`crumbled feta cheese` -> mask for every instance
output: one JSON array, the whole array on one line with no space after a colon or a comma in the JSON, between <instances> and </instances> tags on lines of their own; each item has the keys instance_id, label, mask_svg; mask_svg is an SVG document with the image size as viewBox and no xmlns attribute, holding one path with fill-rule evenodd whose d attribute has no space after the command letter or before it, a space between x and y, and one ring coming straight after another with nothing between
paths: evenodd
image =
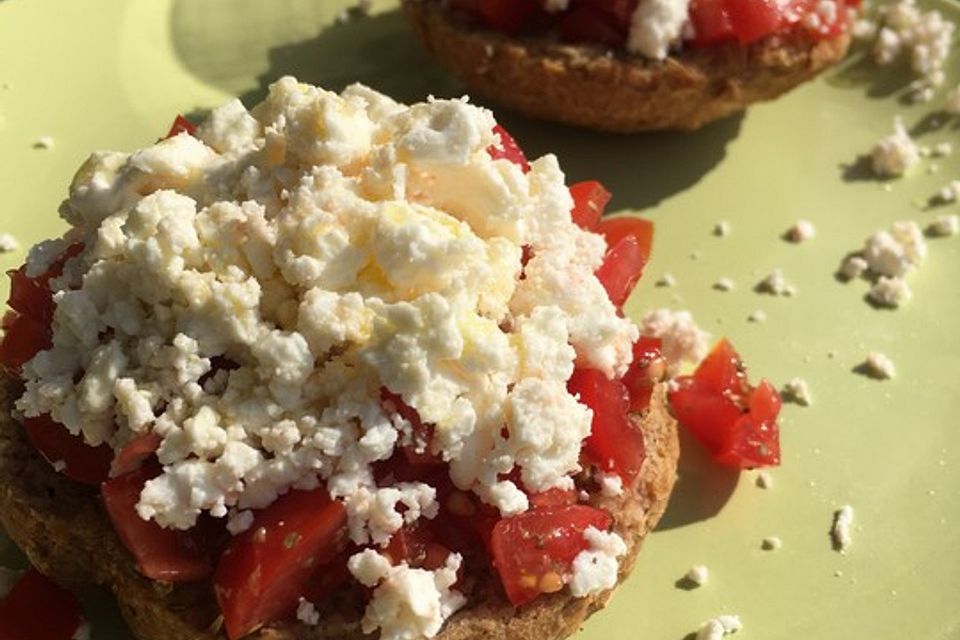
<instances>
[{"instance_id":1,"label":"crumbled feta cheese","mask_svg":"<svg viewBox=\"0 0 960 640\"><path fill-rule=\"evenodd\" d=\"M36 140L34 144L34 148L41 149L52 149L55 143L54 140L51 136L47 135L43 135Z\"/></svg>"},{"instance_id":2,"label":"crumbled feta cheese","mask_svg":"<svg viewBox=\"0 0 960 640\"><path fill-rule=\"evenodd\" d=\"M894 129L893 133L880 140L874 147L870 154L872 170L880 177L894 177L903 175L909 169L918 163L920 159L919 149L905 128L902 120L899 116L894 119Z\"/></svg>"},{"instance_id":3,"label":"crumbled feta cheese","mask_svg":"<svg viewBox=\"0 0 960 640\"><path fill-rule=\"evenodd\" d=\"M229 516L226 527L230 534L235 536L250 529L254 522L254 515L252 511L248 510L237 511L233 510Z\"/></svg>"},{"instance_id":4,"label":"crumbled feta cheese","mask_svg":"<svg viewBox=\"0 0 960 640\"><path fill-rule=\"evenodd\" d=\"M702 586L707 583L709 576L709 572L707 567L703 565L693 565L685 575L686 581L697 587Z\"/></svg>"},{"instance_id":5,"label":"crumbled feta cheese","mask_svg":"<svg viewBox=\"0 0 960 640\"><path fill-rule=\"evenodd\" d=\"M807 220L798 220L795 224L790 227L784 235L790 242L799 243L812 239L817 234L813 223Z\"/></svg>"},{"instance_id":6,"label":"crumbled feta cheese","mask_svg":"<svg viewBox=\"0 0 960 640\"><path fill-rule=\"evenodd\" d=\"M852 527L854 519L854 509L849 505L845 505L835 512L833 524L831 532L835 548L842 553L845 553L852 541Z\"/></svg>"},{"instance_id":7,"label":"crumbled feta cheese","mask_svg":"<svg viewBox=\"0 0 960 640\"><path fill-rule=\"evenodd\" d=\"M795 287L787 282L781 269L775 269L755 286L758 292L779 296L792 296L796 291Z\"/></svg>"},{"instance_id":8,"label":"crumbled feta cheese","mask_svg":"<svg viewBox=\"0 0 960 640\"><path fill-rule=\"evenodd\" d=\"M766 322L767 318L766 312L760 309L757 309L750 313L750 314L747 318L749 322L757 323L761 323Z\"/></svg>"},{"instance_id":9,"label":"crumbled feta cheese","mask_svg":"<svg viewBox=\"0 0 960 640\"><path fill-rule=\"evenodd\" d=\"M314 604L302 597L301 596L296 612L296 617L298 621L308 626L317 626L320 622L320 615Z\"/></svg>"},{"instance_id":10,"label":"crumbled feta cheese","mask_svg":"<svg viewBox=\"0 0 960 640\"><path fill-rule=\"evenodd\" d=\"M794 402L803 406L809 406L813 403L808 384L804 379L798 378L794 378L785 384L782 391L782 395L785 400Z\"/></svg>"},{"instance_id":11,"label":"crumbled feta cheese","mask_svg":"<svg viewBox=\"0 0 960 640\"><path fill-rule=\"evenodd\" d=\"M868 292L868 296L871 301L880 306L896 308L908 301L912 298L912 291L906 281L898 277L892 277L880 276Z\"/></svg>"},{"instance_id":12,"label":"crumbled feta cheese","mask_svg":"<svg viewBox=\"0 0 960 640\"><path fill-rule=\"evenodd\" d=\"M935 145L932 152L935 157L946 157L952 155L954 148L952 143L948 141L942 141Z\"/></svg>"},{"instance_id":13,"label":"crumbled feta cheese","mask_svg":"<svg viewBox=\"0 0 960 640\"><path fill-rule=\"evenodd\" d=\"M767 471L761 471L757 474L755 482L759 488L767 489L772 488L774 483L773 478Z\"/></svg>"},{"instance_id":14,"label":"crumbled feta cheese","mask_svg":"<svg viewBox=\"0 0 960 640\"><path fill-rule=\"evenodd\" d=\"M896 369L892 360L884 354L877 352L870 352L867 357L864 364L865 369L868 375L875 378L882 379L890 379L896 376Z\"/></svg>"},{"instance_id":15,"label":"crumbled feta cheese","mask_svg":"<svg viewBox=\"0 0 960 640\"><path fill-rule=\"evenodd\" d=\"M714 283L713 288L719 291L726 292L732 291L735 287L733 280L727 277L721 277Z\"/></svg>"},{"instance_id":16,"label":"crumbled feta cheese","mask_svg":"<svg viewBox=\"0 0 960 640\"><path fill-rule=\"evenodd\" d=\"M881 28L873 48L874 60L881 65L891 64L904 53L909 56L912 70L933 87L942 83L937 81L938 75L942 75L945 62L948 58L955 25L936 10L922 11L916 4L915 0L901 0L878 8Z\"/></svg>"},{"instance_id":17,"label":"crumbled feta cheese","mask_svg":"<svg viewBox=\"0 0 960 640\"><path fill-rule=\"evenodd\" d=\"M0 253L7 253L19 250L20 246L15 237L7 233L0 233Z\"/></svg>"},{"instance_id":18,"label":"crumbled feta cheese","mask_svg":"<svg viewBox=\"0 0 960 640\"><path fill-rule=\"evenodd\" d=\"M927 228L927 234L934 237L945 237L957 235L960 231L960 215L953 214L947 215L939 215Z\"/></svg>"},{"instance_id":19,"label":"crumbled feta cheese","mask_svg":"<svg viewBox=\"0 0 960 640\"><path fill-rule=\"evenodd\" d=\"M27 416L50 414L70 432L117 449L138 435L156 434L162 473L143 487L137 514L168 528L189 529L204 512L226 519L231 534L250 529L253 514L291 489L322 487L347 506L349 535L356 544L384 544L399 527L437 514L436 489L426 483L376 482L372 464L392 457L397 446L414 445L448 462L454 484L511 516L529 508L525 491L505 477L516 471L529 491L571 487L593 413L565 387L576 365L595 368L612 378L628 370L639 328L618 312L595 274L607 250L603 236L579 229L570 219L571 196L555 156L534 160L528 173L486 151L498 142L492 114L463 100L435 100L408 107L358 84L334 94L285 77L271 86L266 101L249 111L235 100L215 110L194 136L181 134L133 153L93 153L76 175L60 214L73 227L62 239L40 244L28 256L28 276L40 275L73 244L84 247L54 280L53 345L24 365L25 391L16 406ZM435 428L430 443L383 397L384 389Z\"/></svg>"},{"instance_id":20,"label":"crumbled feta cheese","mask_svg":"<svg viewBox=\"0 0 960 640\"><path fill-rule=\"evenodd\" d=\"M661 287L672 287L676 286L677 282L676 278L672 274L668 273L664 273L656 282L656 286Z\"/></svg>"},{"instance_id":21,"label":"crumbled feta cheese","mask_svg":"<svg viewBox=\"0 0 960 640\"><path fill-rule=\"evenodd\" d=\"M454 553L449 555L444 566L434 571L411 568L404 562L398 565L391 565L388 559L372 550L368 549L349 557L348 568L351 573L361 584L374 590L361 622L362 632L369 634L379 629L380 640L411 640L422 637L431 638L437 634L446 619L466 603L464 596L453 589L462 560L461 555Z\"/></svg>"},{"instance_id":22,"label":"crumbled feta cheese","mask_svg":"<svg viewBox=\"0 0 960 640\"><path fill-rule=\"evenodd\" d=\"M622 495L624 491L622 477L615 473L608 473L598 472L597 476L600 486L602 495L606 497L614 497Z\"/></svg>"},{"instance_id":23,"label":"crumbled feta cheese","mask_svg":"<svg viewBox=\"0 0 960 640\"><path fill-rule=\"evenodd\" d=\"M89 621L83 620L71 638L71 640L90 640L92 633L92 627Z\"/></svg>"},{"instance_id":24,"label":"crumbled feta cheese","mask_svg":"<svg viewBox=\"0 0 960 640\"><path fill-rule=\"evenodd\" d=\"M648 313L643 318L641 324L641 335L662 339L661 351L669 366L672 375L678 372L684 362L696 364L707 355L709 335L698 327L689 311L673 311L669 309L659 309Z\"/></svg>"},{"instance_id":25,"label":"crumbled feta cheese","mask_svg":"<svg viewBox=\"0 0 960 640\"><path fill-rule=\"evenodd\" d=\"M631 18L631 25L627 40L627 49L632 53L639 54L651 59L662 60L666 58L670 50L683 37L685 28L689 23L689 10L690 0L640 0Z\"/></svg>"},{"instance_id":26,"label":"crumbled feta cheese","mask_svg":"<svg viewBox=\"0 0 960 640\"><path fill-rule=\"evenodd\" d=\"M939 191L936 198L942 203L951 203L960 199L960 180L953 180Z\"/></svg>"},{"instance_id":27,"label":"crumbled feta cheese","mask_svg":"<svg viewBox=\"0 0 960 640\"><path fill-rule=\"evenodd\" d=\"M0 566L0 599L7 595L16 583L22 573Z\"/></svg>"},{"instance_id":28,"label":"crumbled feta cheese","mask_svg":"<svg viewBox=\"0 0 960 640\"><path fill-rule=\"evenodd\" d=\"M731 231L731 224L727 221L723 220L715 224L713 230L713 234L718 237L725 237L729 235Z\"/></svg>"},{"instance_id":29,"label":"crumbled feta cheese","mask_svg":"<svg viewBox=\"0 0 960 640\"><path fill-rule=\"evenodd\" d=\"M779 537L775 536L771 536L764 538L761 545L764 550L775 551L781 549L783 545L782 541Z\"/></svg>"},{"instance_id":30,"label":"crumbled feta cheese","mask_svg":"<svg viewBox=\"0 0 960 640\"><path fill-rule=\"evenodd\" d=\"M700 627L696 635L696 640L720 640L726 635L735 633L741 630L743 626L739 617L734 615L722 615L715 618L705 621Z\"/></svg>"},{"instance_id":31,"label":"crumbled feta cheese","mask_svg":"<svg viewBox=\"0 0 960 640\"><path fill-rule=\"evenodd\" d=\"M618 574L618 558L626 553L627 549L621 537L615 533L602 531L590 525L584 532L584 538L590 546L575 557L572 566L572 576L569 584L571 593L576 597L591 595L613 588L617 584Z\"/></svg>"},{"instance_id":32,"label":"crumbled feta cheese","mask_svg":"<svg viewBox=\"0 0 960 640\"><path fill-rule=\"evenodd\" d=\"M927 246L920 228L915 222L909 221L895 222L889 231L883 230L876 232L866 239L862 255L872 273L890 277L902 277L922 263L927 254Z\"/></svg>"},{"instance_id":33,"label":"crumbled feta cheese","mask_svg":"<svg viewBox=\"0 0 960 640\"><path fill-rule=\"evenodd\" d=\"M842 263L838 273L842 277L847 280L857 279L869 270L869 265L865 259L859 255L852 255L846 257Z\"/></svg>"}]
</instances>

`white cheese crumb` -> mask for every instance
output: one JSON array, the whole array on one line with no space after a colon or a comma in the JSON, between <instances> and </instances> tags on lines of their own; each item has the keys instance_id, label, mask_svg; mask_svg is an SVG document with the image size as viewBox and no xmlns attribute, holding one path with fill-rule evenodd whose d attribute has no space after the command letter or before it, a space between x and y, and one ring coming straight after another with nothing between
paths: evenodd
<instances>
[{"instance_id":1,"label":"white cheese crumb","mask_svg":"<svg viewBox=\"0 0 960 640\"><path fill-rule=\"evenodd\" d=\"M928 249L919 225L912 221L901 221L893 224L889 230L881 230L872 234L866 239L862 254L872 274L891 277L896 276L902 277L919 266L926 257Z\"/></svg>"},{"instance_id":2,"label":"white cheese crumb","mask_svg":"<svg viewBox=\"0 0 960 640\"><path fill-rule=\"evenodd\" d=\"M676 279L672 274L668 273L664 273L655 283L657 287L674 287L677 283Z\"/></svg>"},{"instance_id":3,"label":"white cheese crumb","mask_svg":"<svg viewBox=\"0 0 960 640\"><path fill-rule=\"evenodd\" d=\"M19 250L20 246L15 237L7 233L0 233L0 253L7 253Z\"/></svg>"},{"instance_id":4,"label":"white cheese crumb","mask_svg":"<svg viewBox=\"0 0 960 640\"><path fill-rule=\"evenodd\" d=\"M757 309L750 314L747 318L749 322L757 323L761 323L766 322L767 318L766 312L760 309Z\"/></svg>"},{"instance_id":5,"label":"white cheese crumb","mask_svg":"<svg viewBox=\"0 0 960 640\"><path fill-rule=\"evenodd\" d=\"M921 11L917 6L915 0L902 0L882 6L879 10L882 25L873 49L874 59L880 65L890 64L903 54L909 57L912 70L918 75L927 88L933 88L942 84L943 67L949 55L951 42L955 26L937 10Z\"/></svg>"},{"instance_id":6,"label":"white cheese crumb","mask_svg":"<svg viewBox=\"0 0 960 640\"><path fill-rule=\"evenodd\" d=\"M803 406L809 406L813 403L808 384L804 379L798 378L794 378L785 384L782 391L782 395L784 399Z\"/></svg>"},{"instance_id":7,"label":"white cheese crumb","mask_svg":"<svg viewBox=\"0 0 960 640\"><path fill-rule=\"evenodd\" d=\"M671 47L680 40L686 26L689 22L689 5L691 0L641 0L631 17L631 27L628 35L627 44L628 51L661 61L666 58Z\"/></svg>"},{"instance_id":8,"label":"white cheese crumb","mask_svg":"<svg viewBox=\"0 0 960 640\"><path fill-rule=\"evenodd\" d=\"M763 550L773 551L781 549L783 545L782 541L779 537L775 536L770 536L763 539L761 545Z\"/></svg>"},{"instance_id":9,"label":"white cheese crumb","mask_svg":"<svg viewBox=\"0 0 960 640\"><path fill-rule=\"evenodd\" d=\"M662 354L667 361L672 375L677 373L684 362L697 363L707 355L709 335L698 327L689 311L673 311L669 309L659 309L644 315L641 324L641 335L662 339Z\"/></svg>"},{"instance_id":10,"label":"white cheese crumb","mask_svg":"<svg viewBox=\"0 0 960 640\"><path fill-rule=\"evenodd\" d=\"M0 566L0 599L6 596L19 579L21 572L16 571Z\"/></svg>"},{"instance_id":11,"label":"white cheese crumb","mask_svg":"<svg viewBox=\"0 0 960 640\"><path fill-rule=\"evenodd\" d=\"M781 269L777 268L757 284L756 289L758 292L781 296L792 296L796 291L795 287L787 282L783 274Z\"/></svg>"},{"instance_id":12,"label":"white cheese crumb","mask_svg":"<svg viewBox=\"0 0 960 640\"><path fill-rule=\"evenodd\" d=\"M619 565L617 558L625 554L627 549L625 543L618 534L599 530L590 525L584 532L583 537L589 544L589 548L579 553L575 558L572 565L572 576L569 583L571 593L577 598L598 593L613 588L617 583Z\"/></svg>"},{"instance_id":13,"label":"white cheese crumb","mask_svg":"<svg viewBox=\"0 0 960 640\"><path fill-rule=\"evenodd\" d=\"M726 292L732 291L735 287L735 284L733 280L727 277L721 277L714 283L713 288L719 291Z\"/></svg>"},{"instance_id":14,"label":"white cheese crumb","mask_svg":"<svg viewBox=\"0 0 960 640\"><path fill-rule=\"evenodd\" d=\"M831 534L836 549L842 553L845 553L852 541L851 535L854 518L854 511L851 505L845 505L834 513L834 519Z\"/></svg>"},{"instance_id":15,"label":"white cheese crumb","mask_svg":"<svg viewBox=\"0 0 960 640\"><path fill-rule=\"evenodd\" d=\"M599 472L597 478L600 485L602 495L606 497L615 497L623 494L623 482L621 477L615 473L605 473Z\"/></svg>"},{"instance_id":16,"label":"white cheese crumb","mask_svg":"<svg viewBox=\"0 0 960 640\"><path fill-rule=\"evenodd\" d=\"M896 375L896 369L892 360L884 354L879 352L870 352L867 357L864 364L867 373L872 377L879 379L893 379Z\"/></svg>"},{"instance_id":17,"label":"white cheese crumb","mask_svg":"<svg viewBox=\"0 0 960 640\"><path fill-rule=\"evenodd\" d=\"M796 243L800 243L810 239L814 238L816 234L816 230L812 222L805 220L798 220L795 224L790 227L784 235L791 242Z\"/></svg>"},{"instance_id":18,"label":"white cheese crumb","mask_svg":"<svg viewBox=\"0 0 960 640\"><path fill-rule=\"evenodd\" d=\"M92 633L92 627L89 621L83 620L71 638L71 640L90 640Z\"/></svg>"},{"instance_id":19,"label":"white cheese crumb","mask_svg":"<svg viewBox=\"0 0 960 640\"><path fill-rule=\"evenodd\" d=\"M718 237L725 237L729 235L731 231L731 226L729 222L724 220L716 223L713 229L713 234Z\"/></svg>"},{"instance_id":20,"label":"white cheese crumb","mask_svg":"<svg viewBox=\"0 0 960 640\"><path fill-rule=\"evenodd\" d=\"M773 487L774 483L773 477L769 473L765 471L761 471L757 474L755 482L757 487L765 489L769 489Z\"/></svg>"},{"instance_id":21,"label":"white cheese crumb","mask_svg":"<svg viewBox=\"0 0 960 640\"><path fill-rule=\"evenodd\" d=\"M875 174L882 177L894 177L903 175L906 171L918 163L920 159L919 149L906 130L901 117L897 116L894 121L894 131L875 145L870 155L872 168Z\"/></svg>"},{"instance_id":22,"label":"white cheese crumb","mask_svg":"<svg viewBox=\"0 0 960 640\"><path fill-rule=\"evenodd\" d=\"M314 604L301 597L297 608L296 615L297 620L308 626L317 626L320 621L320 615Z\"/></svg>"},{"instance_id":23,"label":"white cheese crumb","mask_svg":"<svg viewBox=\"0 0 960 640\"><path fill-rule=\"evenodd\" d=\"M872 286L868 294L869 299L877 305L892 308L897 308L912 298L912 291L906 281L898 277L892 277L880 276L876 283Z\"/></svg>"},{"instance_id":24,"label":"white cheese crumb","mask_svg":"<svg viewBox=\"0 0 960 640\"><path fill-rule=\"evenodd\" d=\"M927 228L927 234L934 237L947 237L957 235L960 231L960 215L953 214L947 215L939 215Z\"/></svg>"},{"instance_id":25,"label":"white cheese crumb","mask_svg":"<svg viewBox=\"0 0 960 640\"><path fill-rule=\"evenodd\" d=\"M936 144L933 149L933 155L936 157L946 157L952 155L954 148L952 143L948 141L943 141Z\"/></svg>"},{"instance_id":26,"label":"white cheese crumb","mask_svg":"<svg viewBox=\"0 0 960 640\"><path fill-rule=\"evenodd\" d=\"M53 148L54 144L54 140L51 136L47 135L43 135L38 138L35 142L33 146L38 149L49 149Z\"/></svg>"},{"instance_id":27,"label":"white cheese crumb","mask_svg":"<svg viewBox=\"0 0 960 640\"><path fill-rule=\"evenodd\" d=\"M960 197L960 180L953 180L939 191L937 195L937 200L941 203L948 204L957 201Z\"/></svg>"},{"instance_id":28,"label":"white cheese crumb","mask_svg":"<svg viewBox=\"0 0 960 640\"><path fill-rule=\"evenodd\" d=\"M865 259L859 255L852 255L845 258L839 270L839 274L846 280L850 280L858 278L864 274L869 269L869 265Z\"/></svg>"},{"instance_id":29,"label":"white cheese crumb","mask_svg":"<svg viewBox=\"0 0 960 640\"><path fill-rule=\"evenodd\" d=\"M235 536L250 529L254 522L254 515L252 511L248 510L242 510L240 511L233 511L230 515L226 527L230 534Z\"/></svg>"},{"instance_id":30,"label":"white cheese crumb","mask_svg":"<svg viewBox=\"0 0 960 640\"><path fill-rule=\"evenodd\" d=\"M696 586L702 586L708 582L709 576L709 569L704 565L693 565L685 575L686 580Z\"/></svg>"},{"instance_id":31,"label":"white cheese crumb","mask_svg":"<svg viewBox=\"0 0 960 640\"><path fill-rule=\"evenodd\" d=\"M705 621L700 627L696 635L696 640L720 640L726 635L735 633L743 628L742 622L738 616L734 615L722 615L715 618Z\"/></svg>"}]
</instances>

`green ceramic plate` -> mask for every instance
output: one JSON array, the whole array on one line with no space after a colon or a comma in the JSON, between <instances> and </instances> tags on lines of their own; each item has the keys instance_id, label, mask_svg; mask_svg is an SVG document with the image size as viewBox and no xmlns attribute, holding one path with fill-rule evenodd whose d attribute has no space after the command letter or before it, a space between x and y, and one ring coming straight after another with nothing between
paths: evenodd
<instances>
[{"instance_id":1,"label":"green ceramic plate","mask_svg":"<svg viewBox=\"0 0 960 640\"><path fill-rule=\"evenodd\" d=\"M504 116L502 120L532 155L556 151L572 179L600 178L615 193L614 208L640 210L658 223L655 256L628 310L637 317L650 307L688 307L708 330L733 339L754 372L779 383L798 375L809 381L815 399L812 408L786 407L782 415L784 461L771 490L756 489L753 473L728 474L708 466L695 442L685 447L679 484L661 529L649 538L635 572L608 609L586 624L581 640L680 639L714 614L738 613L746 626L740 637L771 640L876 638L932 640L960 637L960 375L960 238L931 240L929 260L909 279L915 298L900 311L877 311L864 302L865 283L840 284L832 275L842 257L874 230L901 218L925 222L956 207L926 208L925 202L950 179L960 178L960 156L925 162L907 178L882 184L851 168L901 113L924 145L951 139L960 146L958 118L933 128L926 117L938 105L910 106L900 100L908 78L897 71L880 73L855 55L843 67L779 100L691 134L610 137ZM249 104L263 94L266 83L287 72L336 90L357 79L405 100L463 93L419 48L389 1L372 17L331 24L344 3L327 0L0 0L0 231L13 233L26 246L62 230L55 211L73 171L93 148L132 149L156 139L177 112L199 113L237 94ZM97 640L130 638L108 600L95 593L85 598ZM848 503L856 507L855 541L845 556L832 550L828 533L834 508ZM900 375L893 381L876 381L853 372L869 350L885 351L896 363ZM753 292L752 285L777 266L799 290L793 298L775 298ZM791 245L779 237L798 217L813 220L819 235L805 244ZM709 585L688 592L674 584L696 562L711 569ZM773 534L784 540L782 551L761 551L760 540ZM734 279L737 289L724 294L711 288L721 275ZM2 563L23 563L1 535ZM656 288L653 281L665 271L677 277L675 288ZM13 268L23 260L23 252L0 256L0 268ZM711 228L720 220L730 221L729 237L714 237ZM749 323L746 317L757 308L767 312L767 323ZM960 20L960 5L942 1L938 8ZM960 81L960 55L950 65L950 86ZM33 148L44 134L55 139L52 149Z\"/></svg>"}]
</instances>

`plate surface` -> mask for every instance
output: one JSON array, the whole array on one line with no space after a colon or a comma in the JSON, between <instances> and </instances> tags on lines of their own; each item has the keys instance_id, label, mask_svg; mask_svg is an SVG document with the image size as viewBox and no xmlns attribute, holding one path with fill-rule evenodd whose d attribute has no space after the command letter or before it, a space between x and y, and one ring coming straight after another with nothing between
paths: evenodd
<instances>
[{"instance_id":1,"label":"plate surface","mask_svg":"<svg viewBox=\"0 0 960 640\"><path fill-rule=\"evenodd\" d=\"M960 178L960 155L927 161L905 179L879 183L857 169L857 158L890 131L893 115L902 114L924 145L949 140L960 146L958 117L934 128L926 118L939 104L911 106L901 100L909 78L900 70L880 72L856 53L841 68L773 103L693 133L611 137L528 121L506 113L501 119L532 156L555 151L572 180L599 178L615 193L613 208L638 210L658 223L654 259L627 309L635 318L655 307L688 308L715 337L730 336L756 375L781 383L797 375L810 382L813 407L786 406L782 415L784 461L770 490L757 489L754 473L728 474L708 466L696 443L685 443L680 482L660 530L651 536L633 575L606 611L592 618L578 638L584 640L682 639L707 618L726 612L743 617L743 638L845 640L852 638L939 640L960 637L960 393L960 238L931 240L927 263L909 279L915 298L899 311L875 310L864 301L865 282L840 283L832 276L841 259L873 231L905 218L924 225L940 213L957 212L957 206L929 208L926 203L948 180ZM93 148L136 149L163 133L176 112L198 114L237 94L249 105L264 93L266 83L287 72L335 90L359 80L407 101L464 92L421 52L390 1L378 4L375 16L332 24L344 3L327 0L44 0L0 0L0 231L13 233L24 247L63 230L55 212L74 170ZM129 639L108 599L95 592L83 596L98 640ZM845 503L857 508L853 546L844 556L832 550L828 534L834 510ZM898 378L876 382L853 371L869 350L883 351L896 362ZM796 296L776 298L753 292L753 285L777 266L797 288ZM815 222L817 238L793 246L779 237L799 217ZM701 563L712 571L708 585L690 592L674 585L692 564ZM23 563L0 534L0 565ZM762 552L759 542L772 534L783 539L782 551ZM23 251L0 256L0 269L14 268L25 258ZM711 287L721 275L735 280L736 290L722 294ZM653 282L666 271L677 277L676 288L656 288ZM960 56L953 55L948 85L960 83ZM960 21L960 5L943 0L937 7ZM730 221L729 237L711 235L719 220ZM755 308L767 312L765 324L746 321ZM33 147L44 134L55 139L51 150Z\"/></svg>"}]
</instances>

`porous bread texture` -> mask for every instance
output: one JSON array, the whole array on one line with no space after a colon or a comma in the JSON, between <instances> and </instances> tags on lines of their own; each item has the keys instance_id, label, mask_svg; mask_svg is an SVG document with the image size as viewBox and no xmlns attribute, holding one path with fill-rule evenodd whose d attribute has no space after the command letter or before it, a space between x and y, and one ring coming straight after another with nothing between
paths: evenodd
<instances>
[{"instance_id":1,"label":"porous bread texture","mask_svg":"<svg viewBox=\"0 0 960 640\"><path fill-rule=\"evenodd\" d=\"M149 580L136 571L133 559L112 529L94 488L81 486L56 473L27 440L21 426L11 417L12 401L18 394L19 382L8 379L0 383L0 524L40 571L65 585L98 584L111 589L131 630L141 640L212 640L224 637L219 631L219 614L210 582L174 585ZM531 604L516 608L506 600L495 574L479 575L468 605L450 618L437 638L443 640L558 640L574 633L589 615L604 607L613 590L589 597L575 598L565 591L540 597ZM679 448L675 422L666 408L666 386L660 383L653 392L650 408L636 419L644 434L647 456L636 484L615 497L594 496L590 502L614 514L614 530L626 541L629 553L621 559L619 581L623 581L631 570L644 538L660 520L674 482ZM364 605L353 590L344 590L331 601L320 603L321 623L313 627L294 622L268 626L249 636L250 640L370 640L359 629Z\"/></svg>"},{"instance_id":2,"label":"porous bread texture","mask_svg":"<svg viewBox=\"0 0 960 640\"><path fill-rule=\"evenodd\" d=\"M420 0L402 0L403 10L424 46L446 67L472 90L527 116L609 132L626 133L655 130L692 130L741 110L752 103L772 99L809 80L844 57L851 39L847 33L816 42L798 30L769 36L745 47L733 42L681 51L659 62L593 45L568 45L542 38L513 38L467 24L439 3Z\"/></svg>"}]
</instances>

